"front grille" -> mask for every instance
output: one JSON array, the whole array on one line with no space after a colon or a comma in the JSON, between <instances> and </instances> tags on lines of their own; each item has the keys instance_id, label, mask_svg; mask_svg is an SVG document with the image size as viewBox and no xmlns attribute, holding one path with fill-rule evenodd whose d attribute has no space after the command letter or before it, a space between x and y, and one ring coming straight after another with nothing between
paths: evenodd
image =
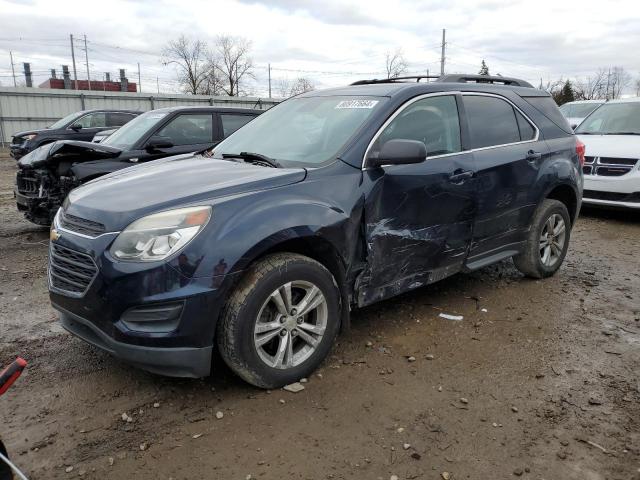
<instances>
[{"instance_id":1,"label":"front grille","mask_svg":"<svg viewBox=\"0 0 640 480\"><path fill-rule=\"evenodd\" d=\"M67 214L63 211L62 211L59 217L58 222L60 227L69 231L93 237L99 236L106 231L105 226L101 223L86 219L81 218L73 215Z\"/></svg>"},{"instance_id":2,"label":"front grille","mask_svg":"<svg viewBox=\"0 0 640 480\"><path fill-rule=\"evenodd\" d=\"M603 157L585 156L585 164L583 167L583 173L586 175L594 175L612 177L621 176L630 172L638 162L639 159L629 158Z\"/></svg>"},{"instance_id":3,"label":"front grille","mask_svg":"<svg viewBox=\"0 0 640 480\"><path fill-rule=\"evenodd\" d=\"M18 175L16 180L18 192L23 195L33 197L40 197L40 182L37 178L26 176Z\"/></svg>"},{"instance_id":4,"label":"front grille","mask_svg":"<svg viewBox=\"0 0 640 480\"><path fill-rule=\"evenodd\" d=\"M640 203L640 192L636 192L628 194L626 193L609 192L590 190L583 190L583 198L588 199L592 199L612 201L626 202L633 203Z\"/></svg>"},{"instance_id":5,"label":"front grille","mask_svg":"<svg viewBox=\"0 0 640 480\"><path fill-rule=\"evenodd\" d=\"M89 255L55 244L51 242L49 261L49 275L51 285L57 289L75 296L80 296L84 294L95 277L97 273L97 268L93 260Z\"/></svg>"}]
</instances>

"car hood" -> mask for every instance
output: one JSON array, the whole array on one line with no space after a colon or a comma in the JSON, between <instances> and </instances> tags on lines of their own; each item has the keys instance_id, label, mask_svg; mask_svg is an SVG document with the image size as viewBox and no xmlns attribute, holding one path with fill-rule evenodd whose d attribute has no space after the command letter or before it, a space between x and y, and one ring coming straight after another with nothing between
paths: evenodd
<instances>
[{"instance_id":1,"label":"car hood","mask_svg":"<svg viewBox=\"0 0 640 480\"><path fill-rule=\"evenodd\" d=\"M44 129L40 129L25 131L20 132L16 133L13 134L12 137L17 138L23 137L29 135L38 134L40 133L50 131L48 130L50 129L46 128Z\"/></svg>"},{"instance_id":2,"label":"car hood","mask_svg":"<svg viewBox=\"0 0 640 480\"><path fill-rule=\"evenodd\" d=\"M272 168L221 160L191 154L162 159L122 170L99 178L73 190L69 195L64 205L65 211L74 215L102 223L111 231L121 230L134 220L155 212L197 203L207 204L213 199L220 197L279 187L302 181L306 175L306 170L302 168Z\"/></svg>"},{"instance_id":3,"label":"car hood","mask_svg":"<svg viewBox=\"0 0 640 480\"><path fill-rule=\"evenodd\" d=\"M583 135L577 134L579 138L586 146L586 156L628 158L640 158L640 135Z\"/></svg>"},{"instance_id":4,"label":"car hood","mask_svg":"<svg viewBox=\"0 0 640 480\"><path fill-rule=\"evenodd\" d=\"M120 149L101 144L91 142L75 141L58 141L38 147L20 159L18 163L20 168L38 168L50 164L56 164L62 161L75 162L81 159L84 161L112 158L119 156L122 150Z\"/></svg>"}]
</instances>

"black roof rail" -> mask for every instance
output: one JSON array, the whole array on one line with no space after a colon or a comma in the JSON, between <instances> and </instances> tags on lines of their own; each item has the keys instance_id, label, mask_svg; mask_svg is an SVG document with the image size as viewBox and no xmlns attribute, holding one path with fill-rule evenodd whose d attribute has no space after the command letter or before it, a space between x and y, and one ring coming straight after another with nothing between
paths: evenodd
<instances>
[{"instance_id":1,"label":"black roof rail","mask_svg":"<svg viewBox=\"0 0 640 480\"><path fill-rule=\"evenodd\" d=\"M409 76L395 77L383 79L376 79L364 80L356 81L350 85L366 85L373 84L396 83L407 83L406 80L414 80L419 83L421 79L432 79L436 80L440 78L440 76L426 75L420 75L418 76Z\"/></svg>"},{"instance_id":2,"label":"black roof rail","mask_svg":"<svg viewBox=\"0 0 640 480\"><path fill-rule=\"evenodd\" d=\"M500 84L507 86L512 86L534 88L530 83L524 80L515 78L499 76L494 76L474 74L447 74L449 75L444 75L438 78L437 82L464 83L477 83Z\"/></svg>"}]
</instances>

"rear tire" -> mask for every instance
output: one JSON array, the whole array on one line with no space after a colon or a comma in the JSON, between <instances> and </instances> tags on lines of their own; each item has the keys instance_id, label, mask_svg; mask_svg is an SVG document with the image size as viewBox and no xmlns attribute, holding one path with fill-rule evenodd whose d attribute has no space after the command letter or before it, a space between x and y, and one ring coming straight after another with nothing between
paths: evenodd
<instances>
[{"instance_id":1,"label":"rear tire","mask_svg":"<svg viewBox=\"0 0 640 480\"><path fill-rule=\"evenodd\" d=\"M566 206L559 201L546 198L538 208L533 218L530 230L527 236L524 252L514 258L515 265L523 274L529 277L539 279L554 275L562 264L568 249L571 230L571 220Z\"/></svg>"},{"instance_id":2,"label":"rear tire","mask_svg":"<svg viewBox=\"0 0 640 480\"><path fill-rule=\"evenodd\" d=\"M333 276L322 264L310 258L298 254L281 253L268 256L251 266L230 297L217 328L217 341L220 353L226 364L239 376L252 385L263 388L278 388L310 375L321 363L329 353L339 329L341 307L339 289Z\"/></svg>"}]
</instances>

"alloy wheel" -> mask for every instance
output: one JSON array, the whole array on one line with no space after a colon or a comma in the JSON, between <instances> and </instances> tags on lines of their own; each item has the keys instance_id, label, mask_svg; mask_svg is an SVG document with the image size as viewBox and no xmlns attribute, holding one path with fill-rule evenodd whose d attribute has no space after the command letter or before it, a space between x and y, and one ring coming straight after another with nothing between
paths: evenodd
<instances>
[{"instance_id":1,"label":"alloy wheel","mask_svg":"<svg viewBox=\"0 0 640 480\"><path fill-rule=\"evenodd\" d=\"M566 236L566 225L562 215L555 213L548 218L543 227L539 242L539 251L542 264L548 267L553 267L560 259L565 246Z\"/></svg>"},{"instance_id":2,"label":"alloy wheel","mask_svg":"<svg viewBox=\"0 0 640 480\"><path fill-rule=\"evenodd\" d=\"M323 337L327 328L328 308L326 299L321 290L311 282L305 281L292 281L284 284L271 293L262 306L258 314L254 329L254 345L261 360L270 367L278 369L287 369L295 367L303 363L315 352Z\"/></svg>"}]
</instances>

